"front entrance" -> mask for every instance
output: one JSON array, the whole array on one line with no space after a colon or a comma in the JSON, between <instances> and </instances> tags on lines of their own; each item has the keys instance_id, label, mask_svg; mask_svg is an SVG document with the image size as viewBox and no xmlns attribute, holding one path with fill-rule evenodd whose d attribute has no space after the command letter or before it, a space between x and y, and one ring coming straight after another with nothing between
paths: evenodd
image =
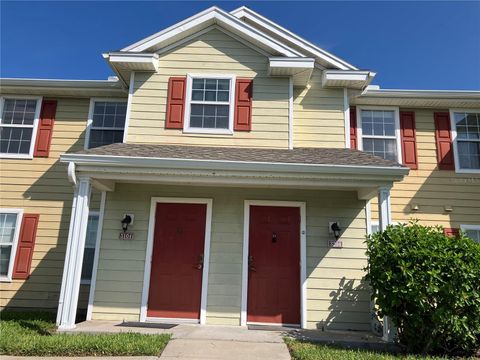
<instances>
[{"instance_id":1,"label":"front entrance","mask_svg":"<svg viewBox=\"0 0 480 360\"><path fill-rule=\"evenodd\" d=\"M290 325L300 325L301 321L300 310L300 232L301 220L300 207L276 206L263 206L251 205L249 210L248 269L247 323L268 323Z\"/></svg>"},{"instance_id":2,"label":"front entrance","mask_svg":"<svg viewBox=\"0 0 480 360\"><path fill-rule=\"evenodd\" d=\"M147 309L147 317L151 318L186 319L200 319L202 291L202 279L205 257L204 250L206 231L207 203L172 203L166 202L156 204L151 267Z\"/></svg>"}]
</instances>

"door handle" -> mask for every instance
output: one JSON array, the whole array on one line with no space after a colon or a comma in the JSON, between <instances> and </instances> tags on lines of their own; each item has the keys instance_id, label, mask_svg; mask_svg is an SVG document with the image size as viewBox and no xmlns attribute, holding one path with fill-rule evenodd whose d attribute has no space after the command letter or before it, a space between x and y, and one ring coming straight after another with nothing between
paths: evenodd
<instances>
[{"instance_id":1,"label":"door handle","mask_svg":"<svg viewBox=\"0 0 480 360\"><path fill-rule=\"evenodd\" d=\"M256 269L254 265L254 260L253 256L249 256L248 259L248 265L249 271L256 272Z\"/></svg>"},{"instance_id":2,"label":"door handle","mask_svg":"<svg viewBox=\"0 0 480 360\"><path fill-rule=\"evenodd\" d=\"M200 254L198 258L198 262L196 266L196 269L201 270L203 269L204 261L204 254Z\"/></svg>"}]
</instances>

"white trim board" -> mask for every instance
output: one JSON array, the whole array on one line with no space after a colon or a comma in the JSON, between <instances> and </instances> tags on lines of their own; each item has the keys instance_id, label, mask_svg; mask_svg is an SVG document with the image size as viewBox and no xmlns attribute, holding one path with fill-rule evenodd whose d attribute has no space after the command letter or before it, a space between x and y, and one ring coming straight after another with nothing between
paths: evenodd
<instances>
[{"instance_id":1,"label":"white trim board","mask_svg":"<svg viewBox=\"0 0 480 360\"><path fill-rule=\"evenodd\" d=\"M249 234L250 216L250 206L266 206L289 207L296 207L300 208L300 295L300 324L301 328L307 328L307 307L306 303L307 291L306 264L306 203L297 201L282 201L260 200L244 200L244 218L243 241L242 279L241 306L241 326L247 326L248 278Z\"/></svg>"},{"instance_id":2,"label":"white trim board","mask_svg":"<svg viewBox=\"0 0 480 360\"><path fill-rule=\"evenodd\" d=\"M198 322L202 325L206 324L206 313L207 301L209 264L211 235L212 211L213 200L208 198L192 198L170 197L152 197L151 200L146 252L142 296L140 312L140 322L161 320L163 319L147 317L147 311L152 259L155 228L156 207L157 203L173 203L196 204L206 204L206 220L204 246L204 261L202 275L201 304L200 307L200 318Z\"/></svg>"}]
</instances>

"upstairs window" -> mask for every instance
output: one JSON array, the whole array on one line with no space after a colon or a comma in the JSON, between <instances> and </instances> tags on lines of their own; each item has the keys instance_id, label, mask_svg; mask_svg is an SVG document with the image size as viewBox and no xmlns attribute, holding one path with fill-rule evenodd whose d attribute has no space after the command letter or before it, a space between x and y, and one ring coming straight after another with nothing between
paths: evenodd
<instances>
[{"instance_id":1,"label":"upstairs window","mask_svg":"<svg viewBox=\"0 0 480 360\"><path fill-rule=\"evenodd\" d=\"M401 163L401 157L399 133L399 114L398 109L377 109L359 108L359 116L360 122L359 127L360 149L371 154L390 160L396 161Z\"/></svg>"},{"instance_id":2,"label":"upstairs window","mask_svg":"<svg viewBox=\"0 0 480 360\"><path fill-rule=\"evenodd\" d=\"M233 133L233 126L234 86L235 80L233 76L217 76L213 77L205 76L187 76L187 98L185 122L185 131L190 132L217 133L224 134Z\"/></svg>"},{"instance_id":3,"label":"upstairs window","mask_svg":"<svg viewBox=\"0 0 480 360\"><path fill-rule=\"evenodd\" d=\"M86 143L86 148L93 148L110 144L123 142L127 106L127 102L123 101L101 100L94 100L91 101Z\"/></svg>"},{"instance_id":4,"label":"upstairs window","mask_svg":"<svg viewBox=\"0 0 480 360\"><path fill-rule=\"evenodd\" d=\"M1 100L0 111L1 116L0 121L0 153L2 157L12 157L29 158L33 157L33 153L35 136L40 110L41 98L4 98Z\"/></svg>"},{"instance_id":5,"label":"upstairs window","mask_svg":"<svg viewBox=\"0 0 480 360\"><path fill-rule=\"evenodd\" d=\"M480 112L466 111L453 111L453 128L456 132L455 141L455 149L457 169L459 170L476 171L480 170Z\"/></svg>"}]
</instances>

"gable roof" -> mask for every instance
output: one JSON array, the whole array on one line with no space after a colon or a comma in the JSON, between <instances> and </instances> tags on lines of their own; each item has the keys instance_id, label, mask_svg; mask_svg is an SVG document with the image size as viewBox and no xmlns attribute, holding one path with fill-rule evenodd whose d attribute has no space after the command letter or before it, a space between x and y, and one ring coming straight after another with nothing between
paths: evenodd
<instances>
[{"instance_id":1,"label":"gable roof","mask_svg":"<svg viewBox=\"0 0 480 360\"><path fill-rule=\"evenodd\" d=\"M228 13L217 7L213 6L167 28L122 49L121 52L156 52L185 38L193 35L213 25L217 25L243 38L259 48L275 56L283 56L289 58L302 58L313 57L321 67L342 70L358 70L356 67L318 47L264 17L245 7L240 8Z\"/></svg>"}]
</instances>

